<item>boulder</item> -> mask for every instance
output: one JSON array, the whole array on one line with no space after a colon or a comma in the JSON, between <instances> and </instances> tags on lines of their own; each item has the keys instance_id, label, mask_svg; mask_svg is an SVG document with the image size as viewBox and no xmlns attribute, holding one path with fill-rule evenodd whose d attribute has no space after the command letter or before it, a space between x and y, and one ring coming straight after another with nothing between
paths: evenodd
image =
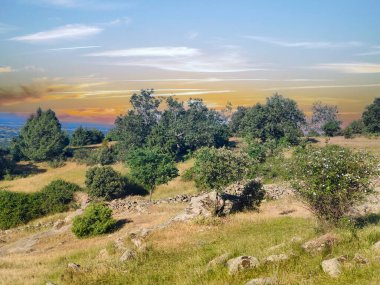
<instances>
[{"instance_id":1,"label":"boulder","mask_svg":"<svg viewBox=\"0 0 380 285\"><path fill-rule=\"evenodd\" d=\"M214 268L219 265L224 265L228 260L231 256L231 254L229 253L225 253L221 255L216 257L209 262L207 266L207 269L210 269Z\"/></svg>"},{"instance_id":2,"label":"boulder","mask_svg":"<svg viewBox=\"0 0 380 285\"><path fill-rule=\"evenodd\" d=\"M52 282L48 281L47 283L46 281L46 285L58 285Z\"/></svg>"},{"instance_id":3,"label":"boulder","mask_svg":"<svg viewBox=\"0 0 380 285\"><path fill-rule=\"evenodd\" d=\"M80 270L80 266L79 264L71 263L70 263L66 266L68 266L68 268L74 271L78 271Z\"/></svg>"},{"instance_id":4,"label":"boulder","mask_svg":"<svg viewBox=\"0 0 380 285\"><path fill-rule=\"evenodd\" d=\"M99 255L98 253L97 259L104 260L104 259L108 259L110 256L107 250L108 249L103 248L105 249L100 250Z\"/></svg>"},{"instance_id":5,"label":"boulder","mask_svg":"<svg viewBox=\"0 0 380 285\"><path fill-rule=\"evenodd\" d=\"M262 278L258 278L252 279L246 283L244 284L247 285L274 285L278 284L277 280L273 278L268 277L264 277Z\"/></svg>"},{"instance_id":6,"label":"boulder","mask_svg":"<svg viewBox=\"0 0 380 285\"><path fill-rule=\"evenodd\" d=\"M65 221L60 219L61 220L57 220L53 225L53 228L56 230L60 229L61 228L62 228L65 223Z\"/></svg>"},{"instance_id":7,"label":"boulder","mask_svg":"<svg viewBox=\"0 0 380 285\"><path fill-rule=\"evenodd\" d=\"M324 235L323 235L316 238L308 241L303 244L302 247L304 250L310 253L313 252L318 252L324 250L324 249L332 246L337 243L338 243L339 239L334 235L329 233Z\"/></svg>"},{"instance_id":8,"label":"boulder","mask_svg":"<svg viewBox=\"0 0 380 285\"><path fill-rule=\"evenodd\" d=\"M257 258L252 256L241 256L234 258L227 261L227 263L229 274L234 274L240 271L255 268L259 266L259 262Z\"/></svg>"},{"instance_id":9,"label":"boulder","mask_svg":"<svg viewBox=\"0 0 380 285\"><path fill-rule=\"evenodd\" d=\"M120 261L123 262L133 260L137 257L135 256L137 256L135 251L133 250L127 249L122 255L120 258Z\"/></svg>"},{"instance_id":10,"label":"boulder","mask_svg":"<svg viewBox=\"0 0 380 285\"><path fill-rule=\"evenodd\" d=\"M372 247L373 250L378 251L380 252L380 241L379 241L375 243Z\"/></svg>"},{"instance_id":11,"label":"boulder","mask_svg":"<svg viewBox=\"0 0 380 285\"><path fill-rule=\"evenodd\" d=\"M216 191L212 191L195 197L192 197L188 206L184 212L173 218L173 221L184 221L193 219L199 216L207 217L216 216L225 216L242 210L246 208L256 208L260 203L264 195L264 193L261 188L262 186L261 182L257 180L248 180L244 181L241 181L231 185L224 189L224 191L220 193Z\"/></svg>"},{"instance_id":12,"label":"boulder","mask_svg":"<svg viewBox=\"0 0 380 285\"><path fill-rule=\"evenodd\" d=\"M353 259L353 260L356 264L360 264L364 265L369 263L369 260L361 255L359 254L355 254L355 255Z\"/></svg>"},{"instance_id":13,"label":"boulder","mask_svg":"<svg viewBox=\"0 0 380 285\"><path fill-rule=\"evenodd\" d=\"M276 255L272 255L268 256L265 260L266 263L276 263L285 261L289 259L288 255L284 254L280 254Z\"/></svg>"},{"instance_id":14,"label":"boulder","mask_svg":"<svg viewBox=\"0 0 380 285\"><path fill-rule=\"evenodd\" d=\"M341 264L338 259L339 258L333 258L331 259L322 261L321 265L324 272L332 277L336 278L337 276L338 278L341 273Z\"/></svg>"}]
</instances>

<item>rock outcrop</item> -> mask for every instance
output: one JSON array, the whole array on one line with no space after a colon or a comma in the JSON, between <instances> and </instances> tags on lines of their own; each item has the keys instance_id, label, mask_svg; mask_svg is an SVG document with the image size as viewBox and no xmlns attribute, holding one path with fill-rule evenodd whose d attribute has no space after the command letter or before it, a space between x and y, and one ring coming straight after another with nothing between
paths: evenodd
<instances>
[{"instance_id":1,"label":"rock outcrop","mask_svg":"<svg viewBox=\"0 0 380 285\"><path fill-rule=\"evenodd\" d=\"M308 241L303 244L302 247L304 250L310 253L314 252L318 252L324 250L324 249L332 246L337 243L338 243L339 240L337 236L328 233L328 234L323 235L316 238Z\"/></svg>"},{"instance_id":2,"label":"rock outcrop","mask_svg":"<svg viewBox=\"0 0 380 285\"><path fill-rule=\"evenodd\" d=\"M259 266L259 262L257 258L252 256L240 256L235 258L234 258L227 261L227 265L229 273L230 274L234 274L240 271L255 268Z\"/></svg>"},{"instance_id":3,"label":"rock outcrop","mask_svg":"<svg viewBox=\"0 0 380 285\"><path fill-rule=\"evenodd\" d=\"M336 278L337 276L338 278L341 273L341 264L338 258L334 258L330 259L322 261L321 265L324 272L332 277Z\"/></svg>"}]
</instances>

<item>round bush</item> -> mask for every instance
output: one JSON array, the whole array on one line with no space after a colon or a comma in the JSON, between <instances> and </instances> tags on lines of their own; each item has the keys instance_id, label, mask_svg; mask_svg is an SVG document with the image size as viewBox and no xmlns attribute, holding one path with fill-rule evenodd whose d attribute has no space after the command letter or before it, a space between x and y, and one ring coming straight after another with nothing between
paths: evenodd
<instances>
[{"instance_id":1,"label":"round bush","mask_svg":"<svg viewBox=\"0 0 380 285\"><path fill-rule=\"evenodd\" d=\"M295 176L294 186L297 191L305 200L311 209L320 220L337 225L342 219L355 202L363 198L366 194L370 192L370 178L377 172L375 159L367 153L361 152L356 152L346 148L335 145L328 145L322 148L314 147L309 147L296 151L294 159L293 171Z\"/></svg>"},{"instance_id":2,"label":"round bush","mask_svg":"<svg viewBox=\"0 0 380 285\"><path fill-rule=\"evenodd\" d=\"M106 200L110 200L121 196L125 194L125 190L126 182L124 177L122 177L120 173L112 169L112 167L107 166L105 167L94 167L89 169L86 174L86 179L85 183L88 188L90 197L94 197L103 198Z\"/></svg>"},{"instance_id":3,"label":"round bush","mask_svg":"<svg viewBox=\"0 0 380 285\"><path fill-rule=\"evenodd\" d=\"M103 204L92 204L85 209L83 214L74 218L72 227L72 231L77 237L82 238L86 237L99 235L103 234L108 233L115 229L117 221L112 218L112 210Z\"/></svg>"}]
</instances>

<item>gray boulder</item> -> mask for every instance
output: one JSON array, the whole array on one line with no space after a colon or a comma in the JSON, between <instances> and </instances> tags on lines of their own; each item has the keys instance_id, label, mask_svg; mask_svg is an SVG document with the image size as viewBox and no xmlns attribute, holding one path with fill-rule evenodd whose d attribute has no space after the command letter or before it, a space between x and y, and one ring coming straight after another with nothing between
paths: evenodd
<instances>
[{"instance_id":1,"label":"gray boulder","mask_svg":"<svg viewBox=\"0 0 380 285\"><path fill-rule=\"evenodd\" d=\"M276 255L272 255L268 256L265 260L266 263L277 263L285 261L289 259L288 255L284 254L280 254Z\"/></svg>"},{"instance_id":2,"label":"gray boulder","mask_svg":"<svg viewBox=\"0 0 380 285\"><path fill-rule=\"evenodd\" d=\"M214 268L219 265L224 265L228 260L231 256L231 254L229 253L225 253L221 255L216 257L209 262L207 266L207 269L210 269Z\"/></svg>"},{"instance_id":3,"label":"gray boulder","mask_svg":"<svg viewBox=\"0 0 380 285\"><path fill-rule=\"evenodd\" d=\"M260 263L259 262L257 258L252 256L240 256L235 258L234 258L227 261L227 265L229 273L230 274L234 274L238 272L243 270L252 269L258 267Z\"/></svg>"},{"instance_id":4,"label":"gray boulder","mask_svg":"<svg viewBox=\"0 0 380 285\"><path fill-rule=\"evenodd\" d=\"M135 251L133 250L127 249L122 255L120 258L120 261L123 262L133 260L135 259L137 255Z\"/></svg>"},{"instance_id":5,"label":"gray boulder","mask_svg":"<svg viewBox=\"0 0 380 285\"><path fill-rule=\"evenodd\" d=\"M68 266L68 268L74 271L78 271L80 270L80 266L79 264L71 263L70 263L66 266Z\"/></svg>"},{"instance_id":6,"label":"gray boulder","mask_svg":"<svg viewBox=\"0 0 380 285\"><path fill-rule=\"evenodd\" d=\"M322 261L321 265L324 272L332 277L336 278L337 276L338 278L341 273L341 264L338 259L339 258L333 258L331 259Z\"/></svg>"},{"instance_id":7,"label":"gray boulder","mask_svg":"<svg viewBox=\"0 0 380 285\"><path fill-rule=\"evenodd\" d=\"M261 278L256 278L251 280L244 284L247 285L274 285L278 284L277 280L273 278L268 277L265 277Z\"/></svg>"}]
</instances>

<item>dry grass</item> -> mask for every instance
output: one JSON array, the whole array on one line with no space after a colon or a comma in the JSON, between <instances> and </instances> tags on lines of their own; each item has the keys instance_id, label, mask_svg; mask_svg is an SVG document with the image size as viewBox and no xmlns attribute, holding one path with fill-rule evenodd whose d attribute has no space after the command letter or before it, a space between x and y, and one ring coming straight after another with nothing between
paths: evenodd
<instances>
[{"instance_id":1,"label":"dry grass","mask_svg":"<svg viewBox=\"0 0 380 285\"><path fill-rule=\"evenodd\" d=\"M327 143L326 142L354 149L361 150L365 150L370 151L379 155L380 155L380 138L355 137L351 139L347 139L341 136L336 136L338 137L326 138L322 137L314 138L318 140L318 145L323 146Z\"/></svg>"}]
</instances>

